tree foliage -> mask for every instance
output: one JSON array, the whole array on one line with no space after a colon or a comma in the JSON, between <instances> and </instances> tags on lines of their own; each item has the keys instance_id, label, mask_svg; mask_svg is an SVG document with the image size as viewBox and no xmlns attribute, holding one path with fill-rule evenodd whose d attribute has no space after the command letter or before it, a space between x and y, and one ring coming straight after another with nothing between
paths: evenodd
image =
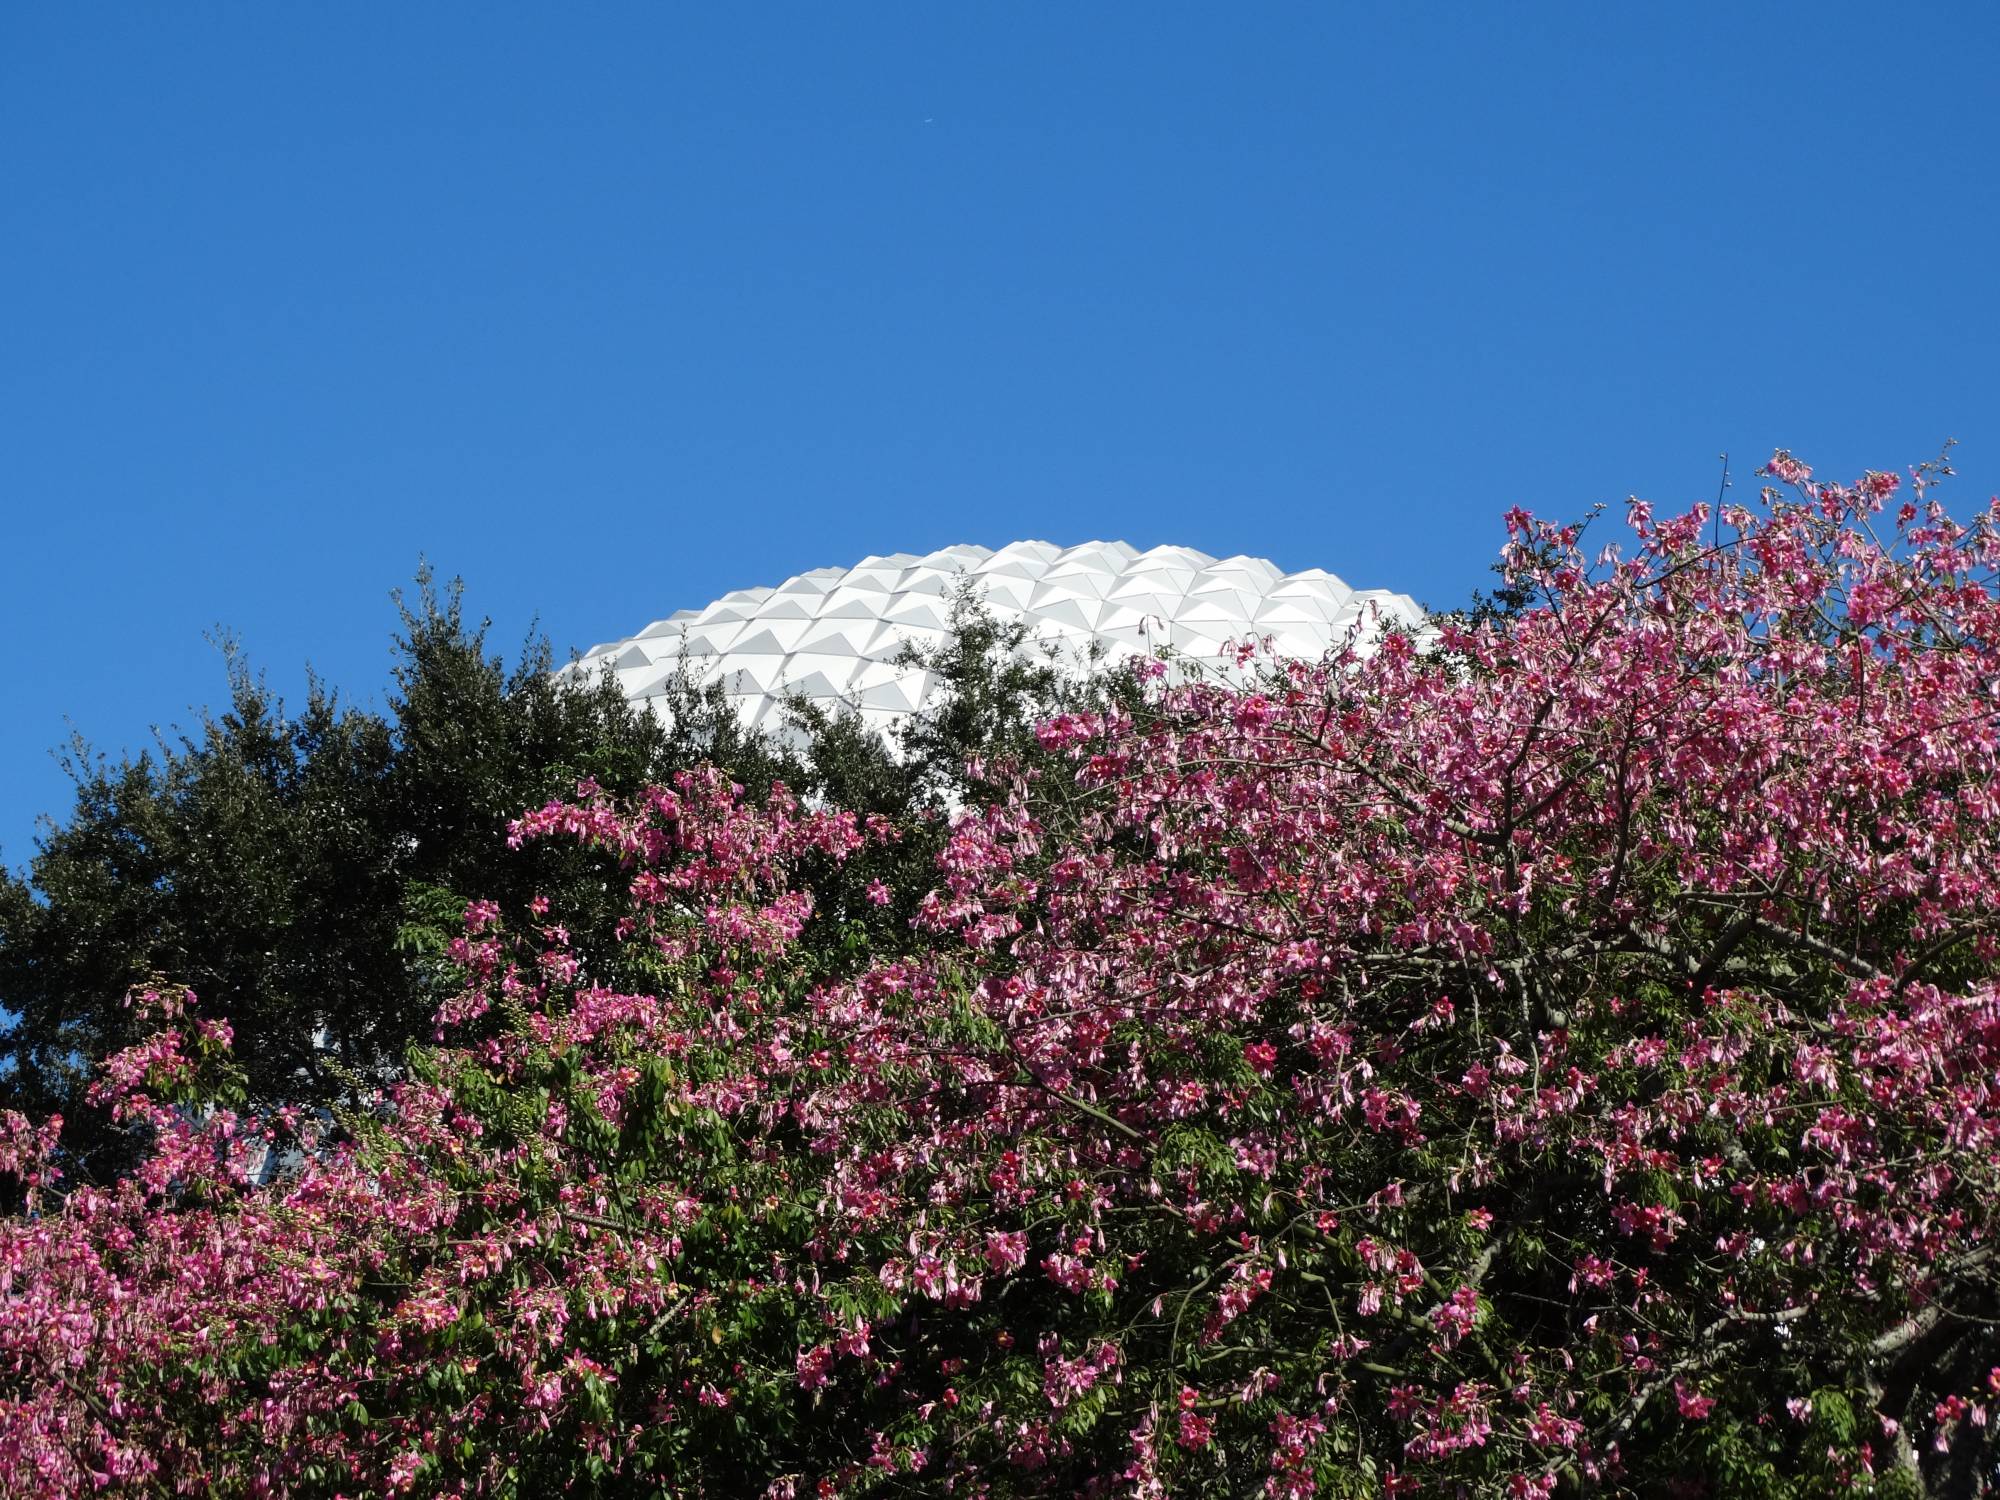
<instances>
[{"instance_id":1,"label":"tree foliage","mask_svg":"<svg viewBox=\"0 0 2000 1500\"><path fill-rule=\"evenodd\" d=\"M0 880L0 981L6 1102L33 1114L69 1111L72 1147L84 1161L121 1159L116 1140L92 1139L82 1090L101 1060L138 1037L124 999L132 986L166 974L201 991L208 1012L234 1026L250 1097L265 1103L341 1100L433 1028L439 955L471 894L524 900L530 890L559 889L581 900L589 860L506 858L504 828L513 813L586 775L629 793L678 766L719 754L767 782L774 766L715 697L684 689L675 728L632 710L609 683L558 683L545 641L531 640L511 670L464 615L458 584L440 590L426 571L402 611L386 715L342 704L313 681L304 711L290 716L232 642L227 647L229 707L152 752L114 764L73 746L74 812L43 841L26 880Z\"/></svg>"},{"instance_id":2,"label":"tree foliage","mask_svg":"<svg viewBox=\"0 0 2000 1500\"><path fill-rule=\"evenodd\" d=\"M384 714L341 703L314 680L303 711L290 715L234 642L224 642L229 706L149 753L112 763L72 745L75 809L44 839L25 880L0 870L0 1103L35 1117L66 1113L72 1175L91 1179L129 1163L129 1142L84 1096L97 1068L140 1035L125 999L133 987L167 976L200 992L205 1013L232 1025L248 1096L264 1105L349 1103L430 1034L451 973L439 961L469 899L557 898L581 928L604 916L608 872L583 851L506 847L508 819L585 778L625 796L697 764L723 764L754 798L782 779L807 795L894 818L909 833L844 871L824 864L809 873L822 895L809 945L832 967L909 940L913 895L884 910L863 895L877 880L906 893L942 843L947 812L975 793L963 776L967 759L1032 756L1035 718L1079 702L1089 690L1038 657L1023 625L994 620L971 594L957 598L946 643L907 658L938 680L931 708L888 745L853 714L801 703L777 740L746 729L719 686L683 672L666 683L657 714L633 708L611 681L557 673L546 639L530 638L510 666L465 614L460 584L439 587L427 569L400 609Z\"/></svg>"},{"instance_id":3,"label":"tree foliage","mask_svg":"<svg viewBox=\"0 0 2000 1500\"><path fill-rule=\"evenodd\" d=\"M163 984L144 999L157 1031L108 1062L97 1096L153 1145L134 1174L64 1196L53 1128L11 1115L0 1157L36 1202L0 1230L0 1465L21 1489L310 1494L671 1494L1973 1496L1995 1488L2000 1306L1992 1259L2000 1132L1999 505L1960 527L1929 497L1927 469L1878 541L1895 476L1827 486L1782 453L1758 508L1661 521L1634 504L1635 554L1586 557L1575 531L1512 514L1509 562L1543 602L1513 614L1271 668L1255 689L1138 668L1119 694L1050 718L954 813L927 869L881 863L858 899L915 914L907 939L836 962L812 938L820 895L911 835L900 822L693 769L633 797L588 781L515 820L510 843L586 856L619 873L616 901L473 900L446 955L461 977L402 1076L335 1126L251 1098L221 1024Z\"/></svg>"}]
</instances>

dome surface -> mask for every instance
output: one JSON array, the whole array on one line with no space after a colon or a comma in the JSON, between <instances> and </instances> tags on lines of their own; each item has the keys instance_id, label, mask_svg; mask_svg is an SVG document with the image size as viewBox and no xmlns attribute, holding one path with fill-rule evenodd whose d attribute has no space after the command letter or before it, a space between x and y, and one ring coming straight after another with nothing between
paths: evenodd
<instances>
[{"instance_id":1,"label":"dome surface","mask_svg":"<svg viewBox=\"0 0 2000 1500\"><path fill-rule=\"evenodd\" d=\"M905 644L931 647L946 639L954 596L964 581L999 621L1024 620L1032 637L1056 647L1061 658L1081 663L1097 648L1108 662L1166 647L1191 660L1212 661L1227 641L1269 637L1280 654L1316 659L1351 629L1374 621L1420 625L1423 613L1410 597L1381 590L1354 590L1323 569L1286 574L1267 560L1240 556L1219 559L1188 548L1162 546L1141 552L1122 542L1092 542L1066 547L1021 540L996 551L973 545L950 546L923 556L901 553L866 558L852 567L814 569L771 587L740 589L700 609L681 610L630 637L593 647L572 670L595 674L609 664L628 700L657 699L684 659L697 683L721 681L747 725L776 730L788 695L853 707L872 727L883 728L923 706L934 685L929 673L895 664Z\"/></svg>"}]
</instances>

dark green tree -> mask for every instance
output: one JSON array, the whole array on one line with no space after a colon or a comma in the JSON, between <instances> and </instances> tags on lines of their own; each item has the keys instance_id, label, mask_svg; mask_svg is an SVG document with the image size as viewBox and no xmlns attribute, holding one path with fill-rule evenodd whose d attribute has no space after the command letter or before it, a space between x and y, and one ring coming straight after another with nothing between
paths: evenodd
<instances>
[{"instance_id":1,"label":"dark green tree","mask_svg":"<svg viewBox=\"0 0 2000 1500\"><path fill-rule=\"evenodd\" d=\"M66 761L77 787L73 815L44 839L25 883L10 877L0 919L0 1002L10 1014L4 1038L6 1102L36 1114L55 1109L75 1118L93 1063L134 1035L124 1004L128 990L155 975L172 974L209 998L231 1020L263 1090L320 1093L328 1059L366 1046L395 1000L382 961L369 958L395 917L394 885L373 824L394 744L384 720L340 705L315 684L303 713L292 719L230 646L230 706L178 740L161 739L156 751L113 764L76 743ZM314 1038L330 1020L329 1048L316 1047Z\"/></svg>"},{"instance_id":2,"label":"dark green tree","mask_svg":"<svg viewBox=\"0 0 2000 1500\"><path fill-rule=\"evenodd\" d=\"M154 750L114 762L76 742L65 759L77 791L71 815L43 837L25 877L0 875L0 1105L69 1117L83 1173L122 1159L121 1143L92 1118L83 1093L98 1060L133 1040L126 995L155 976L187 984L234 1027L252 1101L342 1102L399 1062L407 1043L429 1035L444 973L438 957L472 896L522 900L537 892L577 903L604 889L604 874L586 855L506 848L507 820L588 778L625 793L701 760L722 759L759 790L787 764L764 740L745 733L722 695L685 679L671 686L667 720L630 706L611 681L559 677L546 640L530 638L511 668L465 616L460 585L439 586L425 569L401 612L386 714L345 704L313 681L303 711L290 714L232 640L224 643L229 705L186 734L160 737Z\"/></svg>"},{"instance_id":3,"label":"dark green tree","mask_svg":"<svg viewBox=\"0 0 2000 1500\"><path fill-rule=\"evenodd\" d=\"M1036 778L1044 760L1033 726L1058 711L1108 704L1115 679L1058 663L1019 622L998 621L968 588L955 597L947 639L902 658L934 679L928 707L885 739L853 713L795 700L778 737L747 731L721 688L685 670L667 682L653 713L629 704L612 679L558 671L546 639L531 636L510 666L466 616L458 583L440 587L426 569L400 609L385 712L345 704L314 680L302 711L290 713L232 640L224 643L228 707L140 755L112 762L77 742L66 759L77 790L71 815L45 835L24 879L0 871L0 1106L67 1116L77 1175L96 1175L124 1161L131 1146L91 1113L84 1095L98 1061L137 1037L125 997L152 979L186 984L232 1025L251 1103L349 1104L399 1066L409 1043L430 1039L436 1007L457 980L443 953L471 899L495 899L514 910L542 894L587 932L611 930L606 904L623 899L607 858L559 840L508 848L507 822L587 779L623 795L703 762L722 766L757 799L782 782L791 794L884 821L897 831L852 860L809 872L817 907L803 947L829 976L912 944L911 920L953 813L977 804L1017 766ZM1060 783L1051 783L1050 817L1060 817Z\"/></svg>"}]
</instances>

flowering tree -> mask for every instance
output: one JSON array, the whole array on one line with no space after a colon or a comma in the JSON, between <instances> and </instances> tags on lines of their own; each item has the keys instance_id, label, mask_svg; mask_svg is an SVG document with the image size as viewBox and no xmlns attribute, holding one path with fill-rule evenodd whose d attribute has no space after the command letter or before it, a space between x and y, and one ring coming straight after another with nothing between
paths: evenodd
<instances>
[{"instance_id":1,"label":"flowering tree","mask_svg":"<svg viewBox=\"0 0 2000 1500\"><path fill-rule=\"evenodd\" d=\"M1520 616L1265 669L1259 691L1182 681L1150 663L1144 706L1045 723L1041 769L1005 772L945 846L912 951L837 978L798 942L812 903L793 875L898 836L892 825L772 799L755 809L712 774L623 806L589 788L516 824L517 840L581 840L624 860L631 900L606 943L582 943L555 911L472 905L455 952L467 982L399 1088L337 1129L231 1111L226 1029L155 995L164 1029L111 1066L99 1089L156 1143L145 1168L109 1190L54 1195L50 1129L14 1119L0 1154L37 1203L0 1229L0 1470L26 1494L98 1487L286 1494L644 1492L693 1494L1974 1495L1994 1489L2000 1305L1992 1257L2000 1055L1999 509L1958 526L1926 494L1937 469L1826 486L1782 453L1758 509L1657 520L1633 504L1634 555L1586 557L1577 531L1510 515L1512 583L1540 601Z\"/></svg>"}]
</instances>

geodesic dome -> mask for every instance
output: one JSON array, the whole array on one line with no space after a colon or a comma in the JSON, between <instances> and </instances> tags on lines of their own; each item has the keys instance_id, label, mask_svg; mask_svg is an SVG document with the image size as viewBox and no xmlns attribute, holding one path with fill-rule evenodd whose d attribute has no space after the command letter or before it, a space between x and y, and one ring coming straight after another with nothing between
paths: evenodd
<instances>
[{"instance_id":1,"label":"geodesic dome","mask_svg":"<svg viewBox=\"0 0 2000 1500\"><path fill-rule=\"evenodd\" d=\"M1141 552L1122 542L1089 542L1068 547L1022 540L995 551L974 545L950 546L922 556L900 553L803 573L773 587L739 589L702 608L681 610L629 637L593 647L572 670L595 674L608 663L629 700L656 700L684 661L700 684L720 680L748 725L777 729L787 694L852 707L877 730L923 707L935 685L931 674L895 663L904 646L932 647L946 639L954 594L965 583L998 621L1021 620L1061 658L1083 665L1097 649L1106 662L1167 648L1190 660L1214 659L1228 641L1267 636L1280 654L1316 659L1355 627L1422 623L1422 611L1408 596L1381 590L1354 590L1323 569L1284 573L1269 561L1243 556L1217 558L1189 548L1162 546Z\"/></svg>"}]
</instances>

